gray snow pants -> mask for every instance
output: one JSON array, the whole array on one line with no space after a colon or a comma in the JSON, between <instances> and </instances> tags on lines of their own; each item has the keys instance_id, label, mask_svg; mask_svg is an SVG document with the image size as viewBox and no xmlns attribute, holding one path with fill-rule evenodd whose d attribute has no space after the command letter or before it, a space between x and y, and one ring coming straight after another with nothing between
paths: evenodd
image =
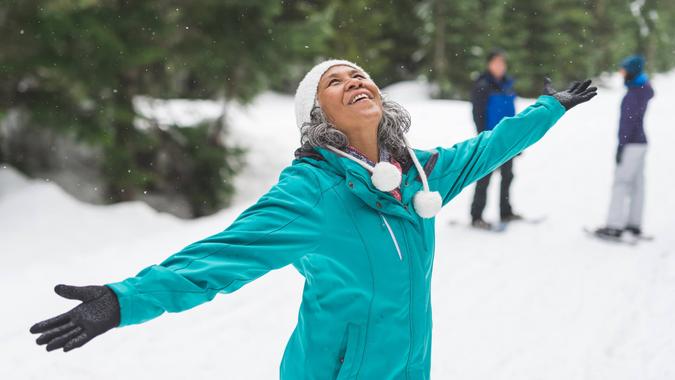
<instances>
[{"instance_id":1,"label":"gray snow pants","mask_svg":"<svg viewBox=\"0 0 675 380\"><path fill-rule=\"evenodd\" d=\"M644 175L645 157L647 148L647 144L628 144L624 146L621 161L616 167L615 172L609 211L607 219L607 226L613 228L622 229L628 226L641 228L644 198Z\"/></svg>"}]
</instances>

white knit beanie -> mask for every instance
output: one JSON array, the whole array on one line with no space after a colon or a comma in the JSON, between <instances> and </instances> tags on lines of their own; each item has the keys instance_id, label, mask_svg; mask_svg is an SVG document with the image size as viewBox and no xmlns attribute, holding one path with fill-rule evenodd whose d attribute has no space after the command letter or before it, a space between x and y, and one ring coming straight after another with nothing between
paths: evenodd
<instances>
[{"instance_id":1,"label":"white knit beanie","mask_svg":"<svg viewBox=\"0 0 675 380\"><path fill-rule=\"evenodd\" d=\"M310 121L310 117L311 111L315 104L318 85L321 78L324 73L334 66L343 65L350 66L363 72L368 79L370 79L368 73L355 63L345 60L330 59L322 62L314 66L305 76L299 84L295 96L295 102L296 124L299 129L305 123Z\"/></svg>"}]
</instances>

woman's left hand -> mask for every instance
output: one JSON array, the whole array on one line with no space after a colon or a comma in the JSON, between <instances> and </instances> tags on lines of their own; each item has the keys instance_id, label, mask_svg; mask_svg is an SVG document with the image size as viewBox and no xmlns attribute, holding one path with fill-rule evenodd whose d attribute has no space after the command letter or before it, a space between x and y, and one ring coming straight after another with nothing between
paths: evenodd
<instances>
[{"instance_id":1,"label":"woman's left hand","mask_svg":"<svg viewBox=\"0 0 675 380\"><path fill-rule=\"evenodd\" d=\"M582 82L578 81L571 83L567 90L557 91L552 87L550 78L545 78L544 94L552 96L555 98L568 110L579 104L587 101L597 95L597 87L589 87L591 83L590 78Z\"/></svg>"}]
</instances>

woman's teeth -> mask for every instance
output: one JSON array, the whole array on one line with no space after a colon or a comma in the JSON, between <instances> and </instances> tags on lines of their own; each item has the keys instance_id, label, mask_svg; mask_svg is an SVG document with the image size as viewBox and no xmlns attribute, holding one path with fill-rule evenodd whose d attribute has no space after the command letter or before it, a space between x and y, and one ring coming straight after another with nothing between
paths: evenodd
<instances>
[{"instance_id":1,"label":"woman's teeth","mask_svg":"<svg viewBox=\"0 0 675 380\"><path fill-rule=\"evenodd\" d=\"M351 104L353 104L360 100L365 99L366 99L369 97L365 94L360 94L356 96L355 96L350 103Z\"/></svg>"}]
</instances>

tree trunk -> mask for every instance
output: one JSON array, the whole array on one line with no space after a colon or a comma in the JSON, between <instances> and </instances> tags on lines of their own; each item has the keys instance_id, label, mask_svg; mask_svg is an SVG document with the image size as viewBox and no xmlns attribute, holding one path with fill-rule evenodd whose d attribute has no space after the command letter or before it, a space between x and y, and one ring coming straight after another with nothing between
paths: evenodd
<instances>
[{"instance_id":1,"label":"tree trunk","mask_svg":"<svg viewBox=\"0 0 675 380\"><path fill-rule=\"evenodd\" d=\"M434 77L439 87L439 97L444 97L448 95L450 86L448 78L447 65L447 59L445 50L446 46L446 21L447 17L445 0L435 0L433 9L434 25L435 32L434 37L434 50L433 61Z\"/></svg>"}]
</instances>

